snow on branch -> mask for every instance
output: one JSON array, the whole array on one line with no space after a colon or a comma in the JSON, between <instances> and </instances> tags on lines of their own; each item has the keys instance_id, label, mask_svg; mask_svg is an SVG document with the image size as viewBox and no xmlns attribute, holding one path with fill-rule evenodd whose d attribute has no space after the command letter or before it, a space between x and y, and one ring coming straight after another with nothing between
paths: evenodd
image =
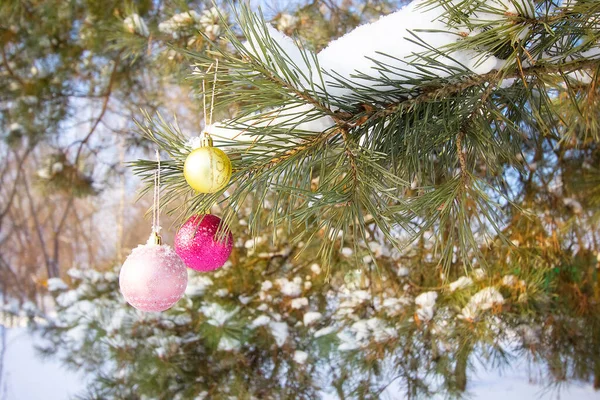
<instances>
[{"instance_id":1,"label":"snow on branch","mask_svg":"<svg viewBox=\"0 0 600 400\"><path fill-rule=\"evenodd\" d=\"M308 51L298 42L271 27L259 17L249 12L239 20L247 40L236 47L243 57L259 66L257 74L274 74L269 78L283 86L280 92L285 95L278 105L266 107L257 111L254 115L217 123L205 129L218 138L245 144L261 142L264 130L272 131L273 140L288 139L295 132L320 134L336 125L335 113L366 103L392 104L421 96L423 84L438 84L444 80L459 80L468 77L486 76L497 71L505 72L516 70L522 75L524 68L537 66L532 55L539 45L532 45L531 53L527 49L527 43L541 40L539 35L532 35L530 27L542 23L536 20L536 6L532 0L491 0L474 3L457 0L415 0L409 5L372 23L363 25L334 41L316 55ZM595 56L599 52L594 44L586 53L569 51L567 62ZM540 62L557 60L557 54L552 57L540 51L535 55ZM528 56L523 60L516 59L518 48ZM508 78L505 82L495 82L503 87L515 81ZM578 80L578 71L569 76ZM228 73L236 74L231 68Z\"/></svg>"},{"instance_id":2,"label":"snow on branch","mask_svg":"<svg viewBox=\"0 0 600 400\"><path fill-rule=\"evenodd\" d=\"M253 57L270 68L299 91L311 90L318 96L337 99L350 98L359 89L381 92L397 89L394 84L383 85L380 80L405 81L399 86L410 91L416 84L408 82L428 77L433 78L447 77L462 70L482 74L501 67L502 62L489 53L470 50L457 50L445 55L433 55L437 65L428 70L419 59L428 49L441 49L462 40L461 30L468 32L465 27L450 27L445 21L443 7L431 7L423 0L417 0L404 8L373 23L361 26L339 39L332 42L318 54L312 57L293 40L265 23L258 17L250 15L241 23L246 25L245 32L247 40L239 50L247 57ZM276 127L319 133L333 126L335 122L327 115L317 118L302 118L314 110L312 105L285 104L279 108L269 111L266 115L241 121L214 124L206 129L215 136L240 142L257 142L253 132L254 128ZM510 3L500 2L497 6L509 12L517 12L516 7ZM489 13L476 14L476 18L499 19L503 15ZM339 107L334 104L330 104L332 111Z\"/></svg>"}]
</instances>

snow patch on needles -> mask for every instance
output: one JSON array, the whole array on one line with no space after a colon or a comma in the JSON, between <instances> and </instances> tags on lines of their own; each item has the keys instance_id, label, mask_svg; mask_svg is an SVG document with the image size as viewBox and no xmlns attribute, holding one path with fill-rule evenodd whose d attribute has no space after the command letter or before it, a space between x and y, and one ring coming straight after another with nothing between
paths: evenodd
<instances>
[{"instance_id":1,"label":"snow patch on needles","mask_svg":"<svg viewBox=\"0 0 600 400\"><path fill-rule=\"evenodd\" d=\"M321 269L319 265L315 263L313 264L312 264L310 268L312 272L316 275L319 275L321 273Z\"/></svg>"},{"instance_id":2,"label":"snow patch on needles","mask_svg":"<svg viewBox=\"0 0 600 400\"><path fill-rule=\"evenodd\" d=\"M387 326L385 322L378 318L374 317L369 319L362 319L355 322L349 327L340 332L337 336L341 343L338 348L339 351L349 351L358 349L369 345L371 340L378 342L382 342L398 336L396 330L392 327Z\"/></svg>"},{"instance_id":3,"label":"snow patch on needles","mask_svg":"<svg viewBox=\"0 0 600 400\"><path fill-rule=\"evenodd\" d=\"M285 278L280 278L274 282L279 286L281 293L287 296L292 297L296 297L300 295L302 291L301 282L296 282L296 280L290 281Z\"/></svg>"},{"instance_id":4,"label":"snow patch on needles","mask_svg":"<svg viewBox=\"0 0 600 400\"><path fill-rule=\"evenodd\" d=\"M170 19L159 23L158 28L160 32L171 35L174 39L178 39L184 31L195 34L195 30L202 30L213 40L220 34L219 17L219 12L214 6L212 8L205 10L200 14L194 10L191 10L173 15Z\"/></svg>"},{"instance_id":5,"label":"snow patch on needles","mask_svg":"<svg viewBox=\"0 0 600 400\"><path fill-rule=\"evenodd\" d=\"M305 364L308 358L308 354L306 352L298 350L296 350L294 354L294 361L299 364Z\"/></svg>"},{"instance_id":6,"label":"snow patch on needles","mask_svg":"<svg viewBox=\"0 0 600 400\"><path fill-rule=\"evenodd\" d=\"M371 299L370 293L364 290L351 290L345 289L346 293L342 293L341 299L344 299L340 303L336 312L336 317L341 318L355 314L353 310L361 305L365 302Z\"/></svg>"},{"instance_id":7,"label":"snow patch on needles","mask_svg":"<svg viewBox=\"0 0 600 400\"><path fill-rule=\"evenodd\" d=\"M283 322L277 322L271 321L268 325L278 347L282 347L286 342L289 335L289 331L287 323Z\"/></svg>"},{"instance_id":8,"label":"snow patch on needles","mask_svg":"<svg viewBox=\"0 0 600 400\"><path fill-rule=\"evenodd\" d=\"M389 317L393 317L399 315L405 308L407 306L412 303L410 298L405 297L400 298L387 298L382 301L382 306L386 313Z\"/></svg>"},{"instance_id":9,"label":"snow patch on needles","mask_svg":"<svg viewBox=\"0 0 600 400\"><path fill-rule=\"evenodd\" d=\"M348 351L357 350L360 346L360 345L352 334L345 330L338 333L337 336L340 341L340 345L338 346L338 350L343 352L344 351Z\"/></svg>"},{"instance_id":10,"label":"snow patch on needles","mask_svg":"<svg viewBox=\"0 0 600 400\"><path fill-rule=\"evenodd\" d=\"M175 14L169 19L163 22L159 23L158 28L162 33L171 34L175 38L179 38L178 31L183 29L191 27L200 27L200 23L201 17L195 10L191 10L181 13Z\"/></svg>"},{"instance_id":11,"label":"snow patch on needles","mask_svg":"<svg viewBox=\"0 0 600 400\"><path fill-rule=\"evenodd\" d=\"M335 125L334 120L327 116L321 118L316 115L311 117L311 113L315 114L315 108L311 105L295 103L265 112L259 119L249 119L238 121L234 123L220 122L215 123L206 127L204 131L209 133L216 139L223 139L247 143L260 142L264 137L252 133L259 128L264 128L263 130L268 131L269 127L274 126L278 127L278 136L281 130L298 131L303 131L315 133L320 133L330 128ZM200 139L193 138L188 141L187 146L193 149L199 147Z\"/></svg>"},{"instance_id":12,"label":"snow patch on needles","mask_svg":"<svg viewBox=\"0 0 600 400\"><path fill-rule=\"evenodd\" d=\"M416 313L419 319L426 322L430 321L433 317L436 300L438 296L438 292L433 291L422 293L415 298L415 303L418 307Z\"/></svg>"},{"instance_id":13,"label":"snow patch on needles","mask_svg":"<svg viewBox=\"0 0 600 400\"><path fill-rule=\"evenodd\" d=\"M147 37L149 36L149 31L147 26L145 22L137 13L133 13L124 20L124 25L126 30L131 33L136 33L142 36Z\"/></svg>"},{"instance_id":14,"label":"snow patch on needles","mask_svg":"<svg viewBox=\"0 0 600 400\"><path fill-rule=\"evenodd\" d=\"M312 312L312 311L304 314L303 318L303 322L305 326L308 326L321 319L322 318L322 314L318 312Z\"/></svg>"},{"instance_id":15,"label":"snow patch on needles","mask_svg":"<svg viewBox=\"0 0 600 400\"><path fill-rule=\"evenodd\" d=\"M250 325L251 328L253 329L257 327L263 326L268 324L271 320L268 316L264 315L262 315L254 319Z\"/></svg>"},{"instance_id":16,"label":"snow patch on needles","mask_svg":"<svg viewBox=\"0 0 600 400\"><path fill-rule=\"evenodd\" d=\"M486 272L481 268L477 268L472 271L472 274L475 280L479 281L484 279L486 276Z\"/></svg>"},{"instance_id":17,"label":"snow patch on needles","mask_svg":"<svg viewBox=\"0 0 600 400\"><path fill-rule=\"evenodd\" d=\"M473 280L469 277L468 277L462 276L464 277L461 277L455 281L449 284L449 288L451 292L453 292L457 290L466 288L472 285L473 284Z\"/></svg>"},{"instance_id":18,"label":"snow patch on needles","mask_svg":"<svg viewBox=\"0 0 600 400\"><path fill-rule=\"evenodd\" d=\"M300 297L302 298L297 298L292 300L291 303L291 308L294 309L301 309L308 306L308 299L304 297Z\"/></svg>"},{"instance_id":19,"label":"snow patch on needles","mask_svg":"<svg viewBox=\"0 0 600 400\"><path fill-rule=\"evenodd\" d=\"M371 318L367 321L367 325L373 338L377 342L381 342L397 337L397 333L396 329L392 327L388 327L384 321L378 318Z\"/></svg>"},{"instance_id":20,"label":"snow patch on needles","mask_svg":"<svg viewBox=\"0 0 600 400\"><path fill-rule=\"evenodd\" d=\"M430 49L443 49L458 42L461 38L458 29L449 27L443 19L444 8L438 7L424 6L424 0L416 0L400 10L381 18L376 22L360 26L339 39L332 42L318 54L319 63L328 76L326 84L326 92L333 97L346 97L352 94L353 90L345 85L343 87L336 82L336 77L354 87L365 86L384 91L391 90L393 86L379 86L373 88L374 81L359 77L359 73L398 81L419 78L422 72L419 68L419 64L425 64L419 55ZM483 74L491 71L501 64L500 60L488 53L460 50L446 55L434 55L437 61L448 67L455 67L462 70L467 69L477 74ZM378 66L373 60L384 62L398 72L380 71ZM435 74L439 77L448 77L451 73L446 69L435 69ZM410 88L408 83L402 86Z\"/></svg>"},{"instance_id":21,"label":"snow patch on needles","mask_svg":"<svg viewBox=\"0 0 600 400\"><path fill-rule=\"evenodd\" d=\"M234 309L233 311L229 311L224 308L220 305L216 303L212 303L203 306L199 309L208 319L208 323L214 326L222 326L238 312L239 308Z\"/></svg>"},{"instance_id":22,"label":"snow patch on needles","mask_svg":"<svg viewBox=\"0 0 600 400\"><path fill-rule=\"evenodd\" d=\"M458 316L459 319L473 320L478 316L480 312L490 309L496 305L500 305L504 304L504 299L501 293L495 287L486 287L472 296L468 304L463 308Z\"/></svg>"},{"instance_id":23,"label":"snow patch on needles","mask_svg":"<svg viewBox=\"0 0 600 400\"><path fill-rule=\"evenodd\" d=\"M437 297L438 297L438 293L434 291L428 291L430 292L425 292L420 294L420 295L415 298L415 304L423 308L433 308L435 305Z\"/></svg>"},{"instance_id":24,"label":"snow patch on needles","mask_svg":"<svg viewBox=\"0 0 600 400\"><path fill-rule=\"evenodd\" d=\"M331 326L329 326L319 330L314 333L314 337L317 338L331 334L335 332L336 332L336 328Z\"/></svg>"},{"instance_id":25,"label":"snow patch on needles","mask_svg":"<svg viewBox=\"0 0 600 400\"><path fill-rule=\"evenodd\" d=\"M52 292L64 290L68 290L68 287L64 281L61 280L63 279L57 278L51 278L47 280L48 289L51 293Z\"/></svg>"},{"instance_id":26,"label":"snow patch on needles","mask_svg":"<svg viewBox=\"0 0 600 400\"><path fill-rule=\"evenodd\" d=\"M297 26L300 21L301 20L297 17L287 13L283 13L279 18L278 22L277 23L277 29L280 31L287 31L292 30Z\"/></svg>"},{"instance_id":27,"label":"snow patch on needles","mask_svg":"<svg viewBox=\"0 0 600 400\"><path fill-rule=\"evenodd\" d=\"M223 351L235 351L240 349L241 345L239 341L233 338L225 336L223 336L220 340L217 349Z\"/></svg>"},{"instance_id":28,"label":"snow patch on needles","mask_svg":"<svg viewBox=\"0 0 600 400\"><path fill-rule=\"evenodd\" d=\"M516 285L518 281L517 277L514 275L507 275L503 277L502 281L502 285L510 287Z\"/></svg>"},{"instance_id":29,"label":"snow patch on needles","mask_svg":"<svg viewBox=\"0 0 600 400\"><path fill-rule=\"evenodd\" d=\"M207 288L213 285L213 281L208 277L196 274L188 273L188 285L186 289L185 294L191 297L195 297L202 296L206 292Z\"/></svg>"}]
</instances>

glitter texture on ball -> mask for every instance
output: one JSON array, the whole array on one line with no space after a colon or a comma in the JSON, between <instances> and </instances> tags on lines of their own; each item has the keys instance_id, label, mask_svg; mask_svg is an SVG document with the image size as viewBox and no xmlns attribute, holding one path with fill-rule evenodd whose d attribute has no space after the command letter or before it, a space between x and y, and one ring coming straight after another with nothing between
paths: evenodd
<instances>
[{"instance_id":1,"label":"glitter texture on ball","mask_svg":"<svg viewBox=\"0 0 600 400\"><path fill-rule=\"evenodd\" d=\"M125 261L121 269L119 277L120 289L126 301L138 310L150 312L163 311L171 307L183 297L187 284L188 276L185 264L170 246L153 244L147 244L136 247Z\"/></svg>"},{"instance_id":2,"label":"glitter texture on ball","mask_svg":"<svg viewBox=\"0 0 600 400\"><path fill-rule=\"evenodd\" d=\"M233 245L233 236L227 227L226 233L221 241L216 240L219 238L218 233L221 222L220 218L210 214L192 216L186 223L182 225L175 237L175 250L188 267L197 271L206 272L214 270L223 266L229 257L231 253Z\"/></svg>"}]
</instances>

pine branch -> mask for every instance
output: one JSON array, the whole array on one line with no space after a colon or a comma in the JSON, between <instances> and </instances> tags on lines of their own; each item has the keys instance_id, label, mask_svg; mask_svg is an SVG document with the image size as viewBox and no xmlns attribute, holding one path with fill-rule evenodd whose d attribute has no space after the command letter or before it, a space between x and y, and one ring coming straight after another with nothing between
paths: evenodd
<instances>
[{"instance_id":1,"label":"pine branch","mask_svg":"<svg viewBox=\"0 0 600 400\"><path fill-rule=\"evenodd\" d=\"M575 102L579 91L568 85L571 73L600 68L600 59L534 59L542 47L533 50L525 38L513 43L510 56L514 60L499 71L475 75L465 65L449 66L443 60L452 60L448 52L460 49L493 48L497 41L494 36L508 37L518 34L525 24L543 26L538 18L524 19L508 14L487 31L444 49L432 48L414 32L408 41L424 49L409 65L418 70L410 75L396 64L401 62L383 54L372 60L376 77L358 72L356 77L367 83L357 83L331 73L327 76L352 92L350 96L337 98L326 92L322 71L316 76L311 75L318 58L303 49L298 49L302 60L294 60L270 34L262 19L242 6L239 23L250 44L242 44L236 34L229 32L228 37L237 53L216 49L220 68L215 93L221 105L240 100L240 110L229 123L252 141L223 140L219 143L238 153L234 160L233 186L227 198L219 199L221 194L194 196L183 181L181 170L186 154L184 137L178 130L163 121L143 128L146 134L174 158L174 162L165 164L166 205L171 206L179 197L186 200L176 208L187 216L204 210L215 201L227 205L224 218L227 222L249 200L254 216L249 228L255 233L260 232L262 223L287 227L289 232L310 226L309 241L319 235L325 238L323 252L330 259L333 247L330 235L348 231L355 239L369 240L365 222L368 218L394 246L403 247L391 232L399 227L409 234L405 243L409 243L428 229L433 229L442 244L440 261L449 270L455 245L465 259L495 232L504 241L501 234L506 218L502 211L518 207L507 193L491 185L506 186L501 172L514 165L519 166L517 155L526 144L523 129L543 127L546 120L560 118L550 92L558 89ZM329 117L333 126L321 132L308 132L298 129L299 124ZM207 69L214 57L187 52L199 71ZM139 172L148 180L153 162L136 163ZM521 85L501 87L503 80L520 79ZM539 46L552 46L557 42L542 35ZM407 196L412 190L407 181L420 181L418 191ZM492 204L492 194L496 200L510 204L503 209ZM488 175L476 176L477 167L487 168ZM206 79L204 72L195 72L194 79ZM392 87L387 93L377 90L378 85ZM275 204L266 211L263 206L266 200ZM318 177L319 183L313 188L312 177ZM579 15L575 24L583 23L584 17ZM528 67L521 59L534 63Z\"/></svg>"},{"instance_id":2,"label":"pine branch","mask_svg":"<svg viewBox=\"0 0 600 400\"><path fill-rule=\"evenodd\" d=\"M345 120L350 121L359 117L380 118L392 114L409 112L418 105L439 99L444 99L474 87L478 87L486 84L494 86L498 84L502 79L536 77L543 75L560 73L564 74L585 69L594 69L600 67L600 60L594 60L584 59L558 64L551 64L534 66L510 73L501 74L497 71L493 71L482 75L469 77L463 81L452 83L433 89L425 91L421 94L412 99L393 104L389 104L382 109L373 109L370 111L364 111L356 115L343 114Z\"/></svg>"}]
</instances>

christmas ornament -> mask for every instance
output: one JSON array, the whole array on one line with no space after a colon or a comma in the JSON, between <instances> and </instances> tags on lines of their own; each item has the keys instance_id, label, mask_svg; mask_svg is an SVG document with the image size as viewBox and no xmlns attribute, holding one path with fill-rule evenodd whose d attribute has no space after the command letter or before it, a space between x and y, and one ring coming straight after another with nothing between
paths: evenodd
<instances>
[{"instance_id":1,"label":"christmas ornament","mask_svg":"<svg viewBox=\"0 0 600 400\"><path fill-rule=\"evenodd\" d=\"M182 298L187 285L187 270L185 264L172 248L161 243L159 220L159 214L160 158L157 150L158 169L155 174L155 181L153 211L153 221L152 232L146 244L136 247L127 258L120 271L119 282L121 292L128 303L140 311L163 311L169 308Z\"/></svg>"},{"instance_id":2,"label":"christmas ornament","mask_svg":"<svg viewBox=\"0 0 600 400\"><path fill-rule=\"evenodd\" d=\"M205 131L201 143L201 147L192 151L185 160L184 167L184 176L188 184L195 190L201 193L214 193L226 187L230 180L232 169L231 162L228 156L220 149L213 146L213 142L209 133ZM203 96L203 107L205 127L211 126L212 120L215 90L217 81L218 59L215 66L210 112L207 112L206 101L206 91L204 79L202 80ZM212 63L207 72L213 67Z\"/></svg>"},{"instance_id":3,"label":"christmas ornament","mask_svg":"<svg viewBox=\"0 0 600 400\"><path fill-rule=\"evenodd\" d=\"M201 193L214 193L226 187L230 180L232 171L231 162L228 156L220 149L213 146L212 140L208 134L206 134L202 141L202 147L194 150L187 157L184 164L184 176L188 184L195 190Z\"/></svg>"},{"instance_id":4,"label":"christmas ornament","mask_svg":"<svg viewBox=\"0 0 600 400\"><path fill-rule=\"evenodd\" d=\"M163 311L171 307L182 298L186 289L188 279L186 266L181 259L170 246L162 245L159 237L154 231L146 244L137 246L127 258L121 269L119 277L120 290L127 302L138 310L149 312L156 311Z\"/></svg>"},{"instance_id":5,"label":"christmas ornament","mask_svg":"<svg viewBox=\"0 0 600 400\"><path fill-rule=\"evenodd\" d=\"M224 265L231 253L233 245L233 236L227 227L222 227L222 223L220 218L210 214L193 216L184 223L176 234L174 244L175 250L188 267L198 271L205 272L214 270ZM218 232L220 227L225 230L222 240L220 242Z\"/></svg>"}]
</instances>

